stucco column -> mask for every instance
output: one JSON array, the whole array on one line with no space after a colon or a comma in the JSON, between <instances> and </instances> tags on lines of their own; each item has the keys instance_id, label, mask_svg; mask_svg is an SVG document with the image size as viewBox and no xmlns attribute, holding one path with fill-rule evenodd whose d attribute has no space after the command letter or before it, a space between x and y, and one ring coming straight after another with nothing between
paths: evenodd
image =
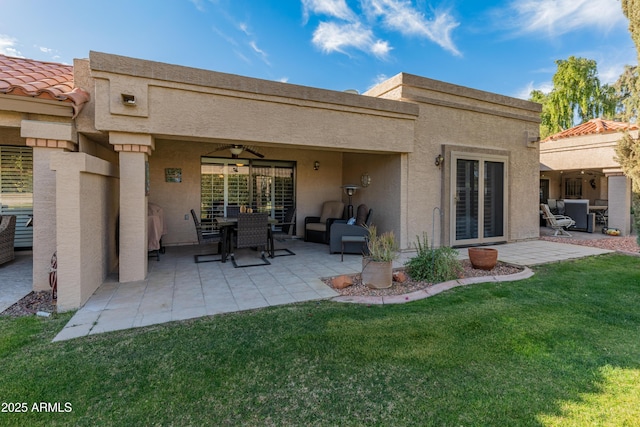
<instances>
[{"instance_id":1,"label":"stucco column","mask_svg":"<svg viewBox=\"0 0 640 427\"><path fill-rule=\"evenodd\" d=\"M50 290L49 282L50 264L52 256L57 249L56 229L57 225L56 216L56 173L50 167L51 154L56 152L75 151L74 137L75 132L71 124L30 121L23 120L21 126L21 136L26 138L27 146L33 147L33 258L32 290L36 291Z\"/></svg>"},{"instance_id":2,"label":"stucco column","mask_svg":"<svg viewBox=\"0 0 640 427\"><path fill-rule=\"evenodd\" d=\"M154 146L153 138L149 135L122 133L110 133L110 142L119 154L120 182L119 250L119 282L127 282L145 280L148 269L147 212L147 198L146 194L148 172L148 158Z\"/></svg>"},{"instance_id":3,"label":"stucco column","mask_svg":"<svg viewBox=\"0 0 640 427\"><path fill-rule=\"evenodd\" d=\"M608 227L613 228L617 228L621 230L621 235L625 236L630 234L630 220L631 198L631 180L621 173L614 175L608 175Z\"/></svg>"}]
</instances>

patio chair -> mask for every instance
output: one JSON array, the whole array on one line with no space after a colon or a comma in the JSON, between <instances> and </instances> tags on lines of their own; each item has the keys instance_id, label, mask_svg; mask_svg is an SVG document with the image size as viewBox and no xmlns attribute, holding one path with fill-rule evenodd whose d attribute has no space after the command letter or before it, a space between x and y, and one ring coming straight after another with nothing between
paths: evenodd
<instances>
[{"instance_id":1,"label":"patio chair","mask_svg":"<svg viewBox=\"0 0 640 427\"><path fill-rule=\"evenodd\" d=\"M310 216L305 218L305 229L304 240L307 241L322 243L329 243L330 237L330 229L333 222L338 219L342 219L344 214L344 203L340 201L324 201L320 216Z\"/></svg>"},{"instance_id":2,"label":"patio chair","mask_svg":"<svg viewBox=\"0 0 640 427\"><path fill-rule=\"evenodd\" d=\"M223 244L226 245L225 239L221 230L218 228L216 223L214 222L208 227L204 228L198 219L194 210L192 208L191 211L197 234L199 245L217 245L217 253L194 255L195 264L197 263L224 261L225 251L221 250ZM218 258L210 259L205 258L219 256Z\"/></svg>"},{"instance_id":3,"label":"patio chair","mask_svg":"<svg viewBox=\"0 0 640 427\"><path fill-rule=\"evenodd\" d=\"M240 213L240 206L236 205L228 205L226 209L226 217L231 218L237 218L239 213Z\"/></svg>"},{"instance_id":4,"label":"patio chair","mask_svg":"<svg viewBox=\"0 0 640 427\"><path fill-rule=\"evenodd\" d=\"M272 245L270 249L271 257L296 255L294 252L287 248L275 248L274 241L282 242L286 239L291 239L292 235L295 231L295 219L296 207L290 207L286 209L283 222L275 224L271 227L271 237L269 240ZM280 226L279 230L275 229L275 225ZM276 254L276 252L285 252L280 254Z\"/></svg>"},{"instance_id":5,"label":"patio chair","mask_svg":"<svg viewBox=\"0 0 640 427\"><path fill-rule=\"evenodd\" d=\"M562 215L553 215L550 210L549 206L546 204L541 204L540 206L542 210L544 219L545 218L549 226L550 227L555 230L554 236L558 236L559 232L561 236L571 237L571 234L564 229L575 225L575 221L570 217Z\"/></svg>"},{"instance_id":6,"label":"patio chair","mask_svg":"<svg viewBox=\"0 0 640 427\"><path fill-rule=\"evenodd\" d=\"M330 234L330 253L343 253L362 254L366 249L365 240L353 239L343 239L343 237L354 237L359 236L367 238L369 234L367 227L371 224L373 209L369 209L366 204L360 204L357 209L355 224L351 225L345 220L337 220L331 225Z\"/></svg>"},{"instance_id":7,"label":"patio chair","mask_svg":"<svg viewBox=\"0 0 640 427\"><path fill-rule=\"evenodd\" d=\"M16 215L5 215L0 217L0 265L15 259L14 244L16 221Z\"/></svg>"},{"instance_id":8,"label":"patio chair","mask_svg":"<svg viewBox=\"0 0 640 427\"><path fill-rule=\"evenodd\" d=\"M240 268L264 265L269 265L270 263L265 256L265 251L269 246L269 234L268 213L238 213L237 227L232 240L231 259L235 268ZM247 248L256 248L260 249L262 262L253 264L243 265L238 265L235 258L234 249Z\"/></svg>"}]
</instances>

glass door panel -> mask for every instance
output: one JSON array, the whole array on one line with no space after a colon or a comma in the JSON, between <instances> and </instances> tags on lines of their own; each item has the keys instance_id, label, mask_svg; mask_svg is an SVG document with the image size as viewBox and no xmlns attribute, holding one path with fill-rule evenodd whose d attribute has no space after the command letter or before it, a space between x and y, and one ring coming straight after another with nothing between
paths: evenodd
<instances>
[{"instance_id":1,"label":"glass door panel","mask_svg":"<svg viewBox=\"0 0 640 427\"><path fill-rule=\"evenodd\" d=\"M484 213L483 219L484 225L484 237L498 237L504 235L504 163L487 161L484 164Z\"/></svg>"},{"instance_id":2,"label":"glass door panel","mask_svg":"<svg viewBox=\"0 0 640 427\"><path fill-rule=\"evenodd\" d=\"M256 160L243 159L242 167L236 164L237 160L221 158L202 158L201 173L201 190L202 218L208 218L219 216L226 216L228 206L243 206L250 207L256 212L267 212L272 217L282 221L286 208L295 206L295 163L291 162Z\"/></svg>"},{"instance_id":3,"label":"glass door panel","mask_svg":"<svg viewBox=\"0 0 640 427\"><path fill-rule=\"evenodd\" d=\"M478 196L478 180L479 162L476 160L457 159L456 166L456 211L456 240L474 239L478 238Z\"/></svg>"},{"instance_id":4,"label":"glass door panel","mask_svg":"<svg viewBox=\"0 0 640 427\"><path fill-rule=\"evenodd\" d=\"M465 153L452 153L452 181L453 190L451 206L452 218L451 217L452 230L451 239L452 245L469 245L502 241L506 241L506 196L507 192L506 175L507 158L502 156L476 155Z\"/></svg>"}]
</instances>

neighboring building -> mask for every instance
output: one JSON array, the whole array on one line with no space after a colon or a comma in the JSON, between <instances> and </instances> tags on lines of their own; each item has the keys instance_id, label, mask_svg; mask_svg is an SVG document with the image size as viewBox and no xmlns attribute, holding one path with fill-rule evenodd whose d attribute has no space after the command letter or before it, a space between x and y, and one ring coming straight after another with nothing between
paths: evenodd
<instances>
[{"instance_id":1,"label":"neighboring building","mask_svg":"<svg viewBox=\"0 0 640 427\"><path fill-rule=\"evenodd\" d=\"M590 204L602 203L608 205L608 227L621 229L622 235L628 235L631 230L631 180L625 176L616 159L615 148L624 131L629 130L637 139L638 125L600 119L593 119L572 128L550 136L543 140L540 147L540 202L546 203L548 199L588 199Z\"/></svg>"},{"instance_id":2,"label":"neighboring building","mask_svg":"<svg viewBox=\"0 0 640 427\"><path fill-rule=\"evenodd\" d=\"M279 218L287 206L296 205L298 225L309 215L318 215L324 200L346 199L342 185L371 181L356 191L353 204L365 203L375 210L374 221L382 231L393 230L403 248L410 248L424 231L439 245L457 246L538 238L539 234L537 198L539 151L538 142L539 104L400 73L361 95L286 84L106 54L91 51L89 59L74 61L72 86L64 89L51 101L15 91L22 85L0 74L0 110L0 146L33 147L34 289L47 289L48 261L57 249L60 310L79 308L116 267L121 282L143 280L147 273L147 202L162 206L168 231L163 240L165 245L193 244L197 239L189 209L204 215L224 213L227 205L248 203ZM26 70L42 67L42 62L3 57ZM228 148L229 144L243 148L237 159Z\"/></svg>"}]
</instances>

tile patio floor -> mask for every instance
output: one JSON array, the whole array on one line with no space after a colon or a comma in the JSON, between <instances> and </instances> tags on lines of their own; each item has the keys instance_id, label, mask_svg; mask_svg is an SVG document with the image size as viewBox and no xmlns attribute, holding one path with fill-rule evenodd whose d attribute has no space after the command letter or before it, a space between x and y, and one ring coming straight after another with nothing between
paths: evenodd
<instances>
[{"instance_id":1,"label":"tile patio floor","mask_svg":"<svg viewBox=\"0 0 640 427\"><path fill-rule=\"evenodd\" d=\"M340 254L328 254L328 246L295 240L286 243L297 255L270 259L272 265L237 269L229 262L223 264L219 262L195 264L193 256L203 250L197 246L168 247L159 262L150 257L147 280L120 284L115 277L109 278L75 314L53 341L59 341L94 334L173 321L297 302L331 298L338 295L319 278L361 272L361 255L345 255L344 262L340 262ZM535 240L498 245L499 259L505 262L527 266L606 253L611 251L590 247ZM0 303L10 305L31 291L31 267L30 256L22 256L15 261L0 268L0 295L6 296ZM257 259L257 252L248 250L237 254L239 263L251 263ZM400 267L413 253L406 252L394 263ZM466 258L466 249L460 249L460 258Z\"/></svg>"}]
</instances>

